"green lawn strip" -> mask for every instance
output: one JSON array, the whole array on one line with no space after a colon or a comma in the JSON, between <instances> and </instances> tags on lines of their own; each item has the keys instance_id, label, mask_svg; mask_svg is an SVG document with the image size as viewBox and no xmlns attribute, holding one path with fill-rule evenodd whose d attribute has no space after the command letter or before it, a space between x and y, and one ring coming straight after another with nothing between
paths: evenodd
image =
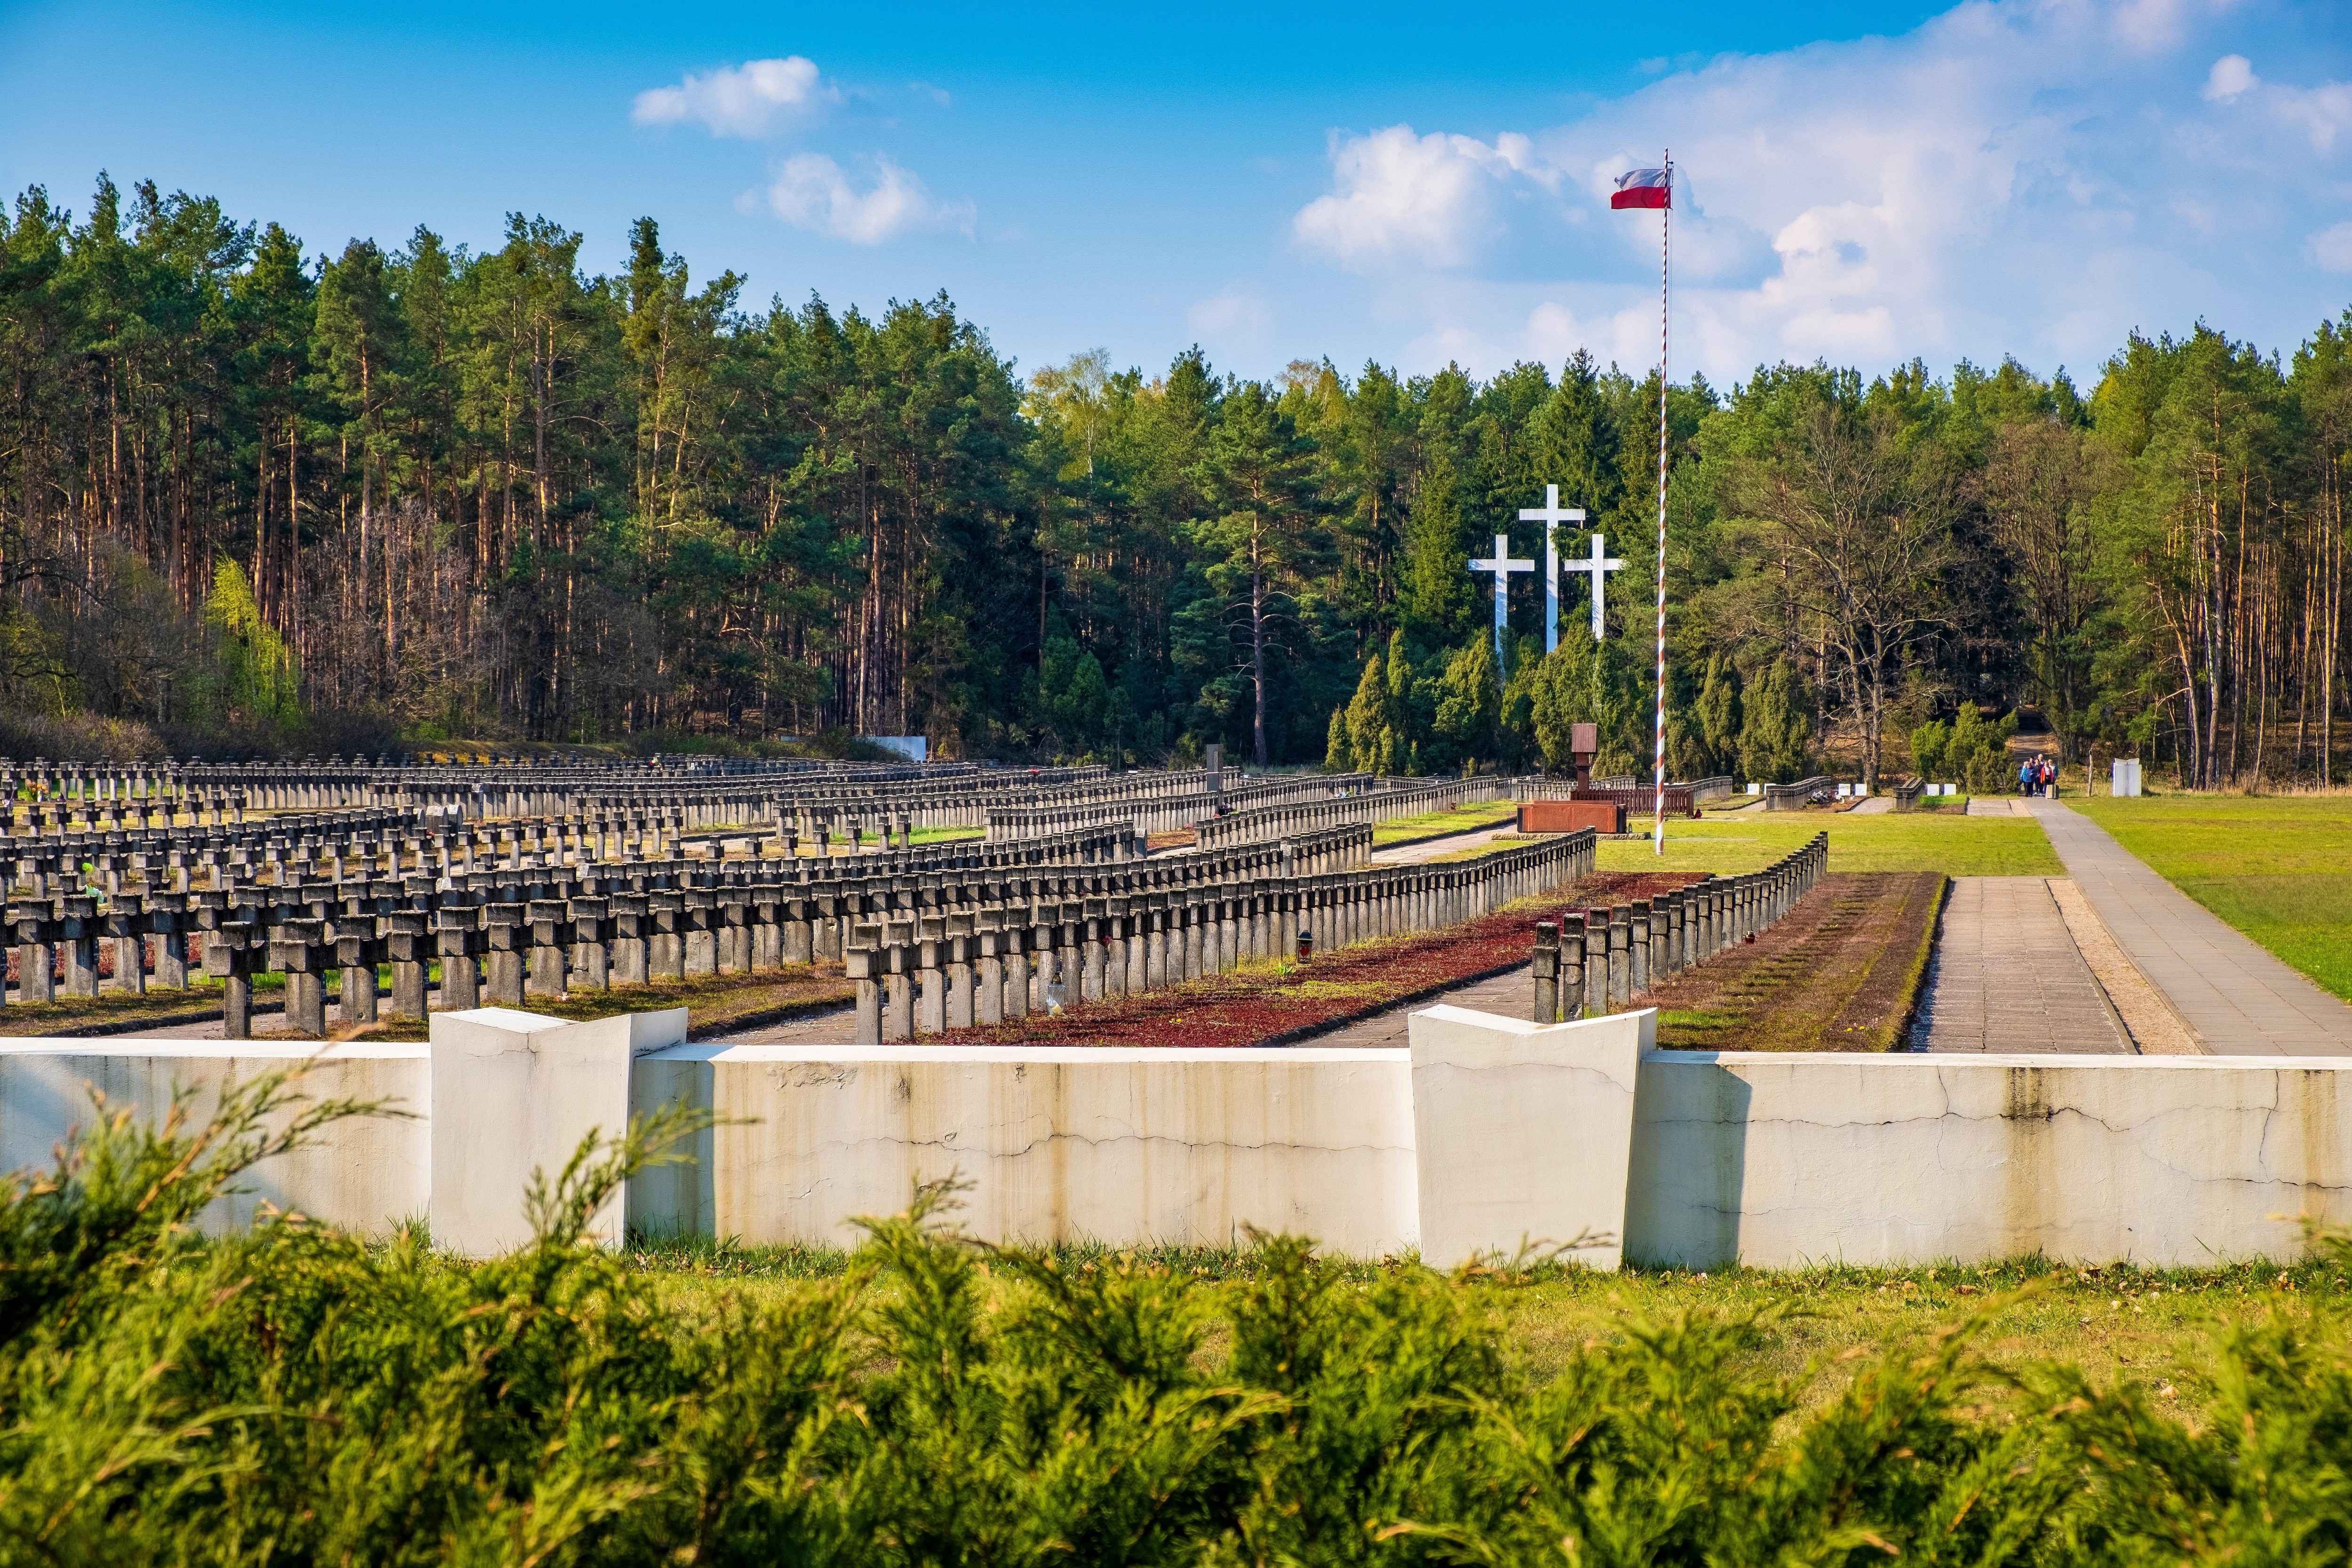
<instances>
[{"instance_id":1,"label":"green lawn strip","mask_svg":"<svg viewBox=\"0 0 2352 1568\"><path fill-rule=\"evenodd\" d=\"M217 980L207 984L192 977L191 988L184 991L152 989L140 995L102 990L97 998L64 998L46 1004L28 1004L11 1000L0 1012L0 1036L28 1037L131 1032L148 1027L202 1021L221 1014L224 994Z\"/></svg>"},{"instance_id":2,"label":"green lawn strip","mask_svg":"<svg viewBox=\"0 0 2352 1568\"><path fill-rule=\"evenodd\" d=\"M1796 1382L1807 1406L1838 1395L1861 1352L1925 1337L1976 1313L1985 1316L1979 1349L1998 1364L2058 1360L2081 1365L2097 1384L2140 1384L2170 1414L2194 1419L2207 1407L2217 1348L2232 1328L2275 1313L2307 1324L2316 1306L2338 1313L2352 1303L2352 1289L2327 1263L2238 1265L2208 1269L2074 1268L2031 1257L1989 1265L1692 1271L1633 1267L1611 1274L1547 1265L1522 1275L1466 1280L1451 1288L1495 1317L1507 1355L1541 1382L1588 1344L1615 1342L1631 1321L1703 1312L1758 1318L1761 1330L1751 1360ZM719 1315L733 1299L772 1303L822 1290L851 1268L853 1254L826 1247L748 1247L721 1239L635 1237L623 1255L630 1266L654 1277L667 1301L682 1313ZM1256 1279L1260 1266L1251 1251L1194 1247L1111 1248L1082 1243L1052 1248L1060 1269L1076 1274L1126 1256L1214 1289ZM1367 1287L1401 1260L1339 1262L1342 1288ZM1225 1340L1214 1331L1203 1353L1219 1357Z\"/></svg>"},{"instance_id":3,"label":"green lawn strip","mask_svg":"<svg viewBox=\"0 0 2352 1568\"><path fill-rule=\"evenodd\" d=\"M1477 803L1456 809L1427 813L1388 820L1374 825L1373 840L1375 847L1390 847L1442 837L1495 826L1514 820L1517 808L1517 802Z\"/></svg>"},{"instance_id":4,"label":"green lawn strip","mask_svg":"<svg viewBox=\"0 0 2352 1568\"><path fill-rule=\"evenodd\" d=\"M1669 818L1663 857L1648 840L1605 840L1598 846L1599 869L1688 869L1727 874L1759 870L1777 861L1821 831L1829 834L1831 872L1938 871L1949 876L2063 876L2063 868L2038 823L2027 817L1967 817L1957 813L1855 815L1823 811L1756 812L1697 821ZM1630 818L1629 829L1646 832L1652 819Z\"/></svg>"},{"instance_id":5,"label":"green lawn strip","mask_svg":"<svg viewBox=\"0 0 2352 1568\"><path fill-rule=\"evenodd\" d=\"M2268 796L2168 795L2162 797L2074 799L2068 803L2103 827L2125 847L2227 923L2338 997L2352 1000L2352 796Z\"/></svg>"},{"instance_id":6,"label":"green lawn strip","mask_svg":"<svg viewBox=\"0 0 2352 1568\"><path fill-rule=\"evenodd\" d=\"M780 971L613 986L604 991L578 990L559 997L526 995L522 1010L575 1022L629 1013L686 1007L692 1037L700 1038L716 1029L751 1027L845 1005L854 1000L854 992L835 965L824 969L798 966ZM375 1041L411 1041L427 1038L428 1024L423 1019L390 1018L359 1032L359 1037Z\"/></svg>"}]
</instances>

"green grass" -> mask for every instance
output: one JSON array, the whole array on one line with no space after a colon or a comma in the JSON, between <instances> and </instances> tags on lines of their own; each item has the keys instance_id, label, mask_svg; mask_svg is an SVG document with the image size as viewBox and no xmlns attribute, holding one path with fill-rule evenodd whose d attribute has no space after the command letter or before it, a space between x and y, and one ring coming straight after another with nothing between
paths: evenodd
<instances>
[{"instance_id":1,"label":"green grass","mask_svg":"<svg viewBox=\"0 0 2352 1568\"><path fill-rule=\"evenodd\" d=\"M2352 1290L2336 1265L2316 1260L2289 1268L2251 1263L2208 1269L2082 1268L2032 1257L1985 1264L1882 1268L1834 1266L1790 1270L1733 1268L1710 1271L1630 1267L1615 1275L1550 1266L1466 1280L1457 1287L1473 1310L1492 1319L1507 1360L1538 1384L1554 1376L1583 1347L1615 1342L1628 1321L1697 1311L1759 1320L1764 1329L1746 1357L1756 1369L1796 1381L1805 1405L1818 1405L1848 1385L1853 1360L1974 1312L1988 1317L1980 1346L1995 1362L2062 1361L2079 1365L2100 1384L2141 1387L2179 1416L2202 1415L2212 1391L2206 1379L2228 1332L2276 1312L2307 1322L2313 1310L2352 1307ZM853 1255L835 1247L749 1247L722 1240L636 1237L623 1256L678 1314L693 1319L746 1303L771 1310L811 1296L854 1268ZM1207 1287L1253 1282L1265 1270L1265 1255L1254 1250L1192 1247L1113 1248L1077 1243L1050 1249L1061 1270L1075 1275L1121 1265L1152 1267ZM1336 1277L1351 1288L1375 1285L1410 1259L1331 1259Z\"/></svg>"},{"instance_id":2,"label":"green grass","mask_svg":"<svg viewBox=\"0 0 2352 1568\"><path fill-rule=\"evenodd\" d=\"M926 1188L902 1215L868 1222L860 1251L593 1246L591 1227L664 1146L712 1122L673 1106L533 1190L530 1240L508 1256L469 1263L438 1254L415 1227L374 1241L292 1216L211 1240L195 1223L243 1173L352 1106L305 1106L276 1072L227 1087L203 1131L98 1116L40 1177L0 1190L0 1424L9 1435L0 1525L10 1563L1189 1563L2042 1564L2342 1562L2352 1543L2346 1433L2352 1430L2351 1247L2321 1234L2310 1263L2183 1273L2051 1266L1591 1274L1523 1257L1434 1275L1409 1258L1327 1262L1300 1237L1265 1237L1245 1251L979 1248L943 1232L950 1187Z\"/></svg>"},{"instance_id":3,"label":"green grass","mask_svg":"<svg viewBox=\"0 0 2352 1568\"><path fill-rule=\"evenodd\" d=\"M1937 871L1951 876L2063 876L2063 868L2037 822L2024 817L1968 817L1957 813L1857 815L1820 811L1769 812L1759 810L1699 821L1669 819L1663 857L1649 841L1609 840L1599 845L1598 868L1616 870L1699 870L1727 874L1761 870L1822 831L1830 835L1832 872ZM1647 817L1629 820L1629 828L1643 832L1652 825Z\"/></svg>"},{"instance_id":4,"label":"green grass","mask_svg":"<svg viewBox=\"0 0 2352 1568\"><path fill-rule=\"evenodd\" d=\"M2075 798L2068 803L2212 913L2339 997L2352 1000L2352 796L2269 796L2170 795L2136 799Z\"/></svg>"}]
</instances>

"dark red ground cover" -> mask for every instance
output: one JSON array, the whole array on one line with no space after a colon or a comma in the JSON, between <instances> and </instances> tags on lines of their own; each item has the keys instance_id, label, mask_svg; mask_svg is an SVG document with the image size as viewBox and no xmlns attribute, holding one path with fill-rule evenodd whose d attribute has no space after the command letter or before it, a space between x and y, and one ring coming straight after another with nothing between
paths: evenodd
<instances>
[{"instance_id":1,"label":"dark red ground cover","mask_svg":"<svg viewBox=\"0 0 2352 1568\"><path fill-rule=\"evenodd\" d=\"M1564 912L1641 900L1701 879L1697 873L1601 872L1559 891L1443 931L1362 943L1284 970L1260 965L1140 995L1066 1007L1059 1016L1038 1016L992 1027L975 1026L938 1037L940 1043L1248 1047L1280 1043L1338 1026L1433 993L1503 972L1531 961L1536 921Z\"/></svg>"}]
</instances>

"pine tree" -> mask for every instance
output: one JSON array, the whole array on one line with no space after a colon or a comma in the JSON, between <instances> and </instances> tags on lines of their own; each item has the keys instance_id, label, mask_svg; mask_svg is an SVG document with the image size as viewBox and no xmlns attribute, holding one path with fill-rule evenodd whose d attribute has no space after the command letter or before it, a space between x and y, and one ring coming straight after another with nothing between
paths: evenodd
<instances>
[{"instance_id":1,"label":"pine tree","mask_svg":"<svg viewBox=\"0 0 2352 1568\"><path fill-rule=\"evenodd\" d=\"M1473 591L1454 467L1442 449L1431 460L1410 513L1405 595L1408 622L1432 641L1449 644L1468 628L1473 606Z\"/></svg>"},{"instance_id":2,"label":"pine tree","mask_svg":"<svg viewBox=\"0 0 2352 1568\"><path fill-rule=\"evenodd\" d=\"M1799 777L1806 761L1810 728L1801 680L1791 661L1782 658L1770 665L1748 694L1738 751L1740 773L1751 781L1788 783Z\"/></svg>"},{"instance_id":3,"label":"pine tree","mask_svg":"<svg viewBox=\"0 0 2352 1568\"><path fill-rule=\"evenodd\" d=\"M1451 657L1439 686L1439 700L1434 722L1437 731L1461 749L1466 762L1494 754L1496 730L1499 716L1501 689L1490 643L1481 637Z\"/></svg>"},{"instance_id":4,"label":"pine tree","mask_svg":"<svg viewBox=\"0 0 2352 1568\"><path fill-rule=\"evenodd\" d=\"M1738 765L1743 718L1741 692L1737 666L1720 654L1710 656L1697 703L1698 733L1707 753L1706 763L1710 773L1725 773Z\"/></svg>"},{"instance_id":5,"label":"pine tree","mask_svg":"<svg viewBox=\"0 0 2352 1568\"><path fill-rule=\"evenodd\" d=\"M1346 713L1351 771L1373 773L1379 770L1381 731L1389 725L1386 708L1387 693L1381 658L1376 654L1367 662Z\"/></svg>"},{"instance_id":6,"label":"pine tree","mask_svg":"<svg viewBox=\"0 0 2352 1568\"><path fill-rule=\"evenodd\" d=\"M1939 721L1928 720L1915 727L1907 739L1916 772L1923 781L1939 781L1945 778L1945 761L1951 736L1951 727Z\"/></svg>"}]
</instances>

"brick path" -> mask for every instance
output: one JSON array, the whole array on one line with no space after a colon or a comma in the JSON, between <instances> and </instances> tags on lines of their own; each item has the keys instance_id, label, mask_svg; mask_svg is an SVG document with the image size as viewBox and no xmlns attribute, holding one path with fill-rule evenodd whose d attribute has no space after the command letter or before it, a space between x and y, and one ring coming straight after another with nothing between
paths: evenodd
<instances>
[{"instance_id":1,"label":"brick path","mask_svg":"<svg viewBox=\"0 0 2352 1568\"><path fill-rule=\"evenodd\" d=\"M2074 938L2045 879L2035 877L1954 878L1914 1036L1915 1047L1941 1052L2129 1053L2131 1047Z\"/></svg>"},{"instance_id":2,"label":"brick path","mask_svg":"<svg viewBox=\"0 0 2352 1568\"><path fill-rule=\"evenodd\" d=\"M2103 829L2060 801L2036 799L2021 803L2042 826L2074 880L2126 954L2166 995L2209 1051L2221 1056L2352 1055L2352 1009L2211 914L2121 847Z\"/></svg>"}]
</instances>

